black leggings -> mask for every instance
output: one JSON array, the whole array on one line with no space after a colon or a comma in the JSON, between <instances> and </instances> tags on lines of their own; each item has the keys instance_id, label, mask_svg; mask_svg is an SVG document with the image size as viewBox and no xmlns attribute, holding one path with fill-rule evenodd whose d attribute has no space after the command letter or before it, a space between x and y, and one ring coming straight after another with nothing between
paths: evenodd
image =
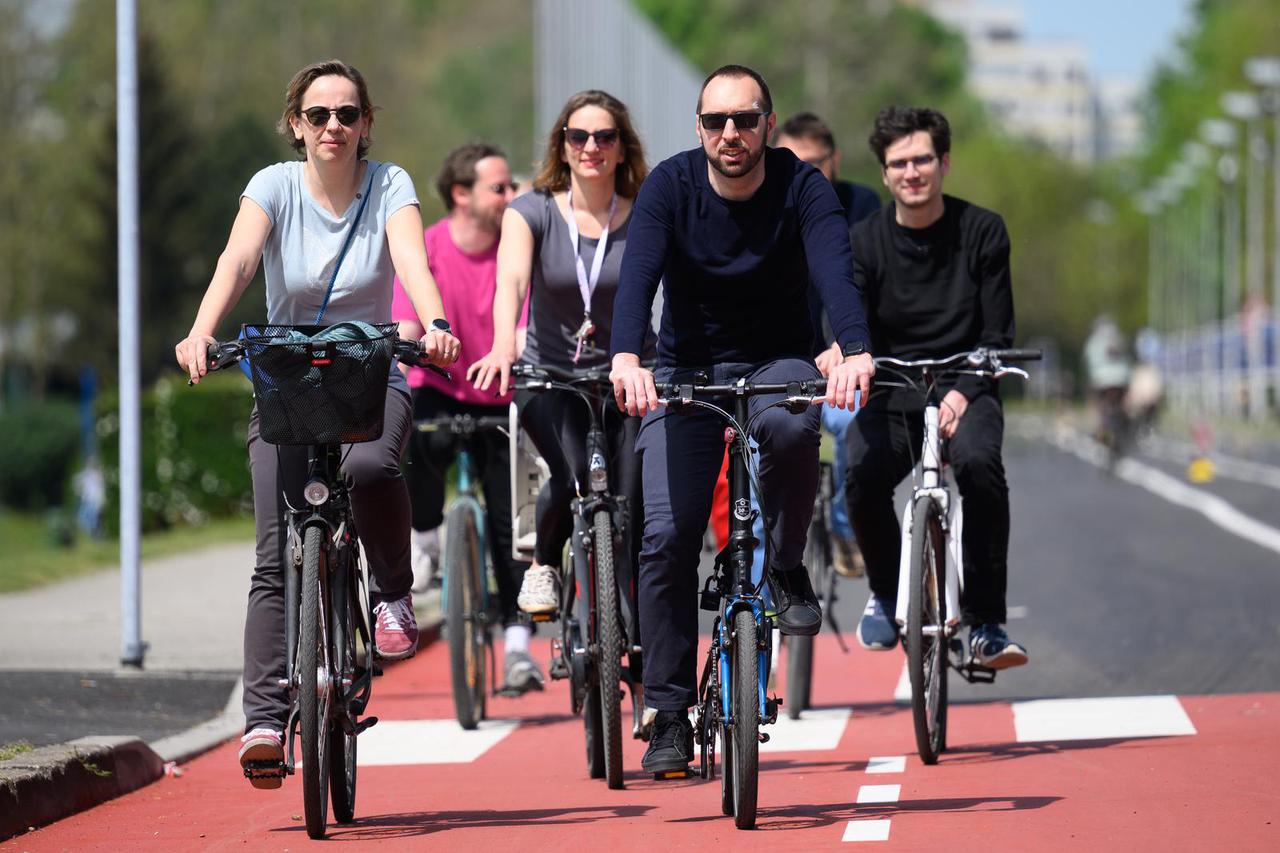
<instances>
[{"instance_id":1,"label":"black leggings","mask_svg":"<svg viewBox=\"0 0 1280 853\"><path fill-rule=\"evenodd\" d=\"M586 443L590 420L585 404L576 394L553 390L536 392L518 391L516 398L522 428L530 437L550 469L550 478L537 499L535 559L539 564L560 567L564 548L572 532L573 519L570 503L575 496L586 491L587 477ZM609 453L610 488L613 494L627 498L631 563L636 566L643 521L643 498L640 465L634 450L641 419L624 415L610 401L606 401L604 427Z\"/></svg>"}]
</instances>

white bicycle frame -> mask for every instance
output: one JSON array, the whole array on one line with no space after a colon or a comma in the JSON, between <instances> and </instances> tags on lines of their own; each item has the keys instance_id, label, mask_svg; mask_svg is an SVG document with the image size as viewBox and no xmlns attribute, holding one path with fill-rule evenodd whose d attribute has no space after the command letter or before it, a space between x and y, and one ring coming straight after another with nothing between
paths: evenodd
<instances>
[{"instance_id":1,"label":"white bicycle frame","mask_svg":"<svg viewBox=\"0 0 1280 853\"><path fill-rule=\"evenodd\" d=\"M943 510L943 528L946 539L946 623L943 629L948 638L957 631L960 620L960 598L963 586L963 554L962 550L963 518L962 500L957 499L950 476L944 473L941 461L941 442L939 428L940 406L932 404L925 407L921 462L921 475L919 485L914 488L903 514L898 590L909 590L909 595L898 595L894 619L901 628L906 627L910 596L917 593L911 587L911 546L914 507L918 497L926 494L936 499ZM924 626L926 635L937 631L936 627Z\"/></svg>"}]
</instances>

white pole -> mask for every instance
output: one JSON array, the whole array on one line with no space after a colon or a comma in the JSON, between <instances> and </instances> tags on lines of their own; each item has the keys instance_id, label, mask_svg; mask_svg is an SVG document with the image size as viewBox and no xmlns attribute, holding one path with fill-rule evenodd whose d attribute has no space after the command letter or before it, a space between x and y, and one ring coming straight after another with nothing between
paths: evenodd
<instances>
[{"instance_id":1,"label":"white pole","mask_svg":"<svg viewBox=\"0 0 1280 853\"><path fill-rule=\"evenodd\" d=\"M120 444L120 523L122 666L142 668L145 649L141 636L140 531L140 453L141 445L139 355L139 242L136 0L117 0L117 171L118 195L118 304Z\"/></svg>"}]
</instances>

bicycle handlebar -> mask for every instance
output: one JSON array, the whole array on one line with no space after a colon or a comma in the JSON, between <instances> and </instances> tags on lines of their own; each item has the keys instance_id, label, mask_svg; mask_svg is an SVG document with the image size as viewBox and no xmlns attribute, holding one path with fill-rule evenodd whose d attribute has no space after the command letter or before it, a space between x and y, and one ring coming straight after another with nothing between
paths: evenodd
<instances>
[{"instance_id":1,"label":"bicycle handlebar","mask_svg":"<svg viewBox=\"0 0 1280 853\"><path fill-rule=\"evenodd\" d=\"M781 383L755 383L742 381L721 385L685 383L662 383L657 386L660 404L689 403L698 396L711 397L740 396L749 397L770 394L786 394L789 398L812 397L820 397L826 394L827 379L807 379Z\"/></svg>"},{"instance_id":2,"label":"bicycle handlebar","mask_svg":"<svg viewBox=\"0 0 1280 853\"><path fill-rule=\"evenodd\" d=\"M548 381L573 385L578 384L611 384L607 373L595 368L581 372L577 372L548 365L515 364L512 368L512 376L527 380L525 387L531 388Z\"/></svg>"},{"instance_id":3,"label":"bicycle handlebar","mask_svg":"<svg viewBox=\"0 0 1280 853\"><path fill-rule=\"evenodd\" d=\"M468 414L457 414L453 415L443 415L428 419L414 421L414 429L423 433L440 432L449 432L455 435L471 435L481 431L495 429L504 430L509 427L509 418L499 416L476 416Z\"/></svg>"},{"instance_id":4,"label":"bicycle handlebar","mask_svg":"<svg viewBox=\"0 0 1280 853\"><path fill-rule=\"evenodd\" d=\"M930 368L936 370L972 370L993 372L999 370L1003 362L1029 361L1040 360L1042 356L1042 350L1026 349L980 349L958 353L944 358L904 360L891 357L878 357L874 359L875 365L905 368Z\"/></svg>"},{"instance_id":5,"label":"bicycle handlebar","mask_svg":"<svg viewBox=\"0 0 1280 853\"><path fill-rule=\"evenodd\" d=\"M224 342L216 342L208 346L206 351L207 369L211 372L221 370L241 360L246 355L246 343L242 340ZM399 360L412 366L423 367L432 371L446 379L452 380L451 373L428 362L418 341L397 338L394 347L395 354Z\"/></svg>"}]
</instances>

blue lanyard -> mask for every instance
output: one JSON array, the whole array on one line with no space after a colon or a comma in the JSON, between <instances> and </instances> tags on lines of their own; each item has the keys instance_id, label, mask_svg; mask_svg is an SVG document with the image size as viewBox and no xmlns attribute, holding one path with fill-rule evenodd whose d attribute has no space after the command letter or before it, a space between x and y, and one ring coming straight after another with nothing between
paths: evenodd
<instances>
[{"instance_id":1,"label":"blue lanyard","mask_svg":"<svg viewBox=\"0 0 1280 853\"><path fill-rule=\"evenodd\" d=\"M319 325L327 308L336 280L340 268L353 240L359 222L371 194L371 186L376 168L369 175L364 194L343 246L339 255L323 301L315 320L315 325ZM377 168L380 169L382 164Z\"/></svg>"}]
</instances>

